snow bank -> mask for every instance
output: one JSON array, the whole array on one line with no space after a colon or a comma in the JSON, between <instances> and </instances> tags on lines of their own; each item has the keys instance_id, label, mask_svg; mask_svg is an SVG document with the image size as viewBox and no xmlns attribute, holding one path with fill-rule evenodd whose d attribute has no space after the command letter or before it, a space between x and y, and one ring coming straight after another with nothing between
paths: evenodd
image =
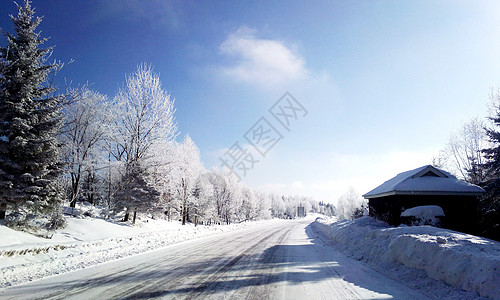
<instances>
[{"instance_id":1,"label":"snow bank","mask_svg":"<svg viewBox=\"0 0 500 300\"><path fill-rule=\"evenodd\" d=\"M482 296L500 300L500 243L490 240L449 230L427 226L403 227L389 227L385 224L369 217L364 217L353 221L345 221L337 222L333 219L318 218L313 224L313 228L332 241L334 246L351 257L368 262L372 265L378 266L378 270L390 269L394 270L394 264L422 270L432 279L441 280L452 286L468 291L473 291Z\"/></svg>"},{"instance_id":2,"label":"snow bank","mask_svg":"<svg viewBox=\"0 0 500 300\"><path fill-rule=\"evenodd\" d=\"M145 252L176 243L245 227L259 222L250 222L238 224L211 226L194 226L190 224L183 226L178 222L158 221L153 220L134 226L109 222L101 219L86 218L82 219L74 218L67 218L68 226L54 234L53 239L46 239L10 229L4 226L0 226L0 275L0 287L10 286L45 277L84 268L89 266L124 257Z\"/></svg>"}]
</instances>

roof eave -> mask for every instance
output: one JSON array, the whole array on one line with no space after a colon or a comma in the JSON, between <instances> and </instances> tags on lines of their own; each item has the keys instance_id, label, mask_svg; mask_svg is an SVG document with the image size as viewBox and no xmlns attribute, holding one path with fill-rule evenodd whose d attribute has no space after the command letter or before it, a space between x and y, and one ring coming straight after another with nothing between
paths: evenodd
<instances>
[{"instance_id":1,"label":"roof eave","mask_svg":"<svg viewBox=\"0 0 500 300\"><path fill-rule=\"evenodd\" d=\"M372 195L366 195L368 194L363 195L364 198L369 199L395 195L439 195L462 196L480 196L484 194L484 192L462 192L452 191L448 192L444 191L388 191L390 192L386 192Z\"/></svg>"}]
</instances>

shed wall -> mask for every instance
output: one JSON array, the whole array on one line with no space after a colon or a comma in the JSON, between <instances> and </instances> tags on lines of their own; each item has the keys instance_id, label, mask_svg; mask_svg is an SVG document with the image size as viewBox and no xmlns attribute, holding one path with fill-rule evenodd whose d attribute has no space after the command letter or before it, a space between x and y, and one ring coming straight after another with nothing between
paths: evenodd
<instances>
[{"instance_id":1,"label":"shed wall","mask_svg":"<svg viewBox=\"0 0 500 300\"><path fill-rule=\"evenodd\" d=\"M386 222L393 226L397 226L401 224L401 220L400 216L401 212L409 208L426 205L438 205L443 209L445 216L442 227L458 231L470 233L474 233L476 229L477 197L473 196L434 195L394 195L390 196L369 199L369 215Z\"/></svg>"}]
</instances>

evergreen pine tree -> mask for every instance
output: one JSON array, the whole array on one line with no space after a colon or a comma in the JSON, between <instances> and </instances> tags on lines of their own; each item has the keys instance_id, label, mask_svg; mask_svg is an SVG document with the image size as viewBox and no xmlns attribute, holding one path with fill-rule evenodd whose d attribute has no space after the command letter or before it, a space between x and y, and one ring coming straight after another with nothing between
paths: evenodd
<instances>
[{"instance_id":1,"label":"evergreen pine tree","mask_svg":"<svg viewBox=\"0 0 500 300\"><path fill-rule=\"evenodd\" d=\"M487 161L486 162L483 167L487 170L488 175L487 177L495 179L500 177L500 131L493 129L487 128L486 133L493 147L486 149L484 149L483 152ZM497 114L495 117L491 117L490 119L496 127L500 127L500 106L497 110Z\"/></svg>"},{"instance_id":2,"label":"evergreen pine tree","mask_svg":"<svg viewBox=\"0 0 500 300\"><path fill-rule=\"evenodd\" d=\"M126 207L126 212L123 221L125 222L129 220L130 214L132 211L133 215L132 223L135 224L137 212L145 212L151 209L155 208L155 204L159 203L160 199L160 193L151 185L146 180L148 174L144 168L137 162L129 164L125 173L121 180L122 188L115 193L114 197L116 205L115 210L122 210Z\"/></svg>"},{"instance_id":3,"label":"evergreen pine tree","mask_svg":"<svg viewBox=\"0 0 500 300\"><path fill-rule=\"evenodd\" d=\"M479 166L485 170L487 182L481 184L486 189L486 194L480 198L478 210L478 214L479 226L478 230L480 235L500 241L500 131L493 128L487 128L486 133L491 143L492 147L483 150L486 160L486 164ZM496 106L496 116L490 118L496 128L500 128L500 106Z\"/></svg>"},{"instance_id":4,"label":"evergreen pine tree","mask_svg":"<svg viewBox=\"0 0 500 300\"><path fill-rule=\"evenodd\" d=\"M63 224L60 211L62 195L58 182L61 172L61 167L57 135L61 125L60 105L63 97L53 95L56 89L51 86L47 78L61 67L58 63L46 64L53 48L41 48L46 40L35 31L42 19L34 16L34 10L27 0L22 6L18 5L18 15L10 17L14 24L15 35L6 34L7 46L0 48L0 219L6 219L6 225L28 229L35 229L40 227L53 228Z\"/></svg>"}]
</instances>

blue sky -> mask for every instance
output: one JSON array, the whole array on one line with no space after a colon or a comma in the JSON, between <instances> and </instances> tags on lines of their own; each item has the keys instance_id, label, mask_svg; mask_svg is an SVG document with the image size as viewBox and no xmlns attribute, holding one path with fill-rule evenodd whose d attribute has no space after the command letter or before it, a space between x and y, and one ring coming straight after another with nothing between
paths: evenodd
<instances>
[{"instance_id":1,"label":"blue sky","mask_svg":"<svg viewBox=\"0 0 500 300\"><path fill-rule=\"evenodd\" d=\"M70 80L74 86L89 82L95 90L112 96L123 83L126 74L132 72L143 62L150 63L160 75L164 87L176 100L176 116L181 132L190 134L199 147L206 167L220 166L219 158L238 141L244 147L251 147L242 136L262 117L274 121L267 110L287 91L307 109L308 116L294 120L289 132L276 125L283 137L242 179L255 188L282 193L309 195L324 201L334 201L352 185L361 195L399 172L430 163L432 158L446 142L450 133L472 117L485 117L489 90L500 85L500 6L497 1L317 1L312 4L302 1L172 1L108 0L74 1L32 1L37 13L45 17L41 25L42 35L52 37L47 44L56 46L53 58L64 61L75 60L63 69L59 78ZM13 31L7 13L15 13L14 2L0 1L0 28Z\"/></svg>"}]
</instances>

